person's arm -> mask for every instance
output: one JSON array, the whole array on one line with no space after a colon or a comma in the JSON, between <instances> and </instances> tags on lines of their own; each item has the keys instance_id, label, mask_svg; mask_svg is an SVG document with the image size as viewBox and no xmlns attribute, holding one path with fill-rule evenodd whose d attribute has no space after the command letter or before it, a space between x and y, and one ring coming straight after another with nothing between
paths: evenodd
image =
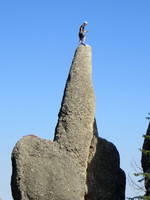
<instances>
[{"instance_id":1,"label":"person's arm","mask_svg":"<svg viewBox=\"0 0 150 200\"><path fill-rule=\"evenodd\" d=\"M88 31L86 29L85 31L83 27L83 33L87 33Z\"/></svg>"}]
</instances>

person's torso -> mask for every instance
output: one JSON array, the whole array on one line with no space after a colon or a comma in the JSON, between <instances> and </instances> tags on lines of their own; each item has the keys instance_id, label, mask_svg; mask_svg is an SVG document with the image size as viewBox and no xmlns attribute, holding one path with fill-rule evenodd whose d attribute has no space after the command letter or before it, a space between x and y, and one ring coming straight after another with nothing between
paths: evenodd
<instances>
[{"instance_id":1,"label":"person's torso","mask_svg":"<svg viewBox=\"0 0 150 200\"><path fill-rule=\"evenodd\" d=\"M84 27L85 26L81 25L79 31L79 33L84 33Z\"/></svg>"}]
</instances>

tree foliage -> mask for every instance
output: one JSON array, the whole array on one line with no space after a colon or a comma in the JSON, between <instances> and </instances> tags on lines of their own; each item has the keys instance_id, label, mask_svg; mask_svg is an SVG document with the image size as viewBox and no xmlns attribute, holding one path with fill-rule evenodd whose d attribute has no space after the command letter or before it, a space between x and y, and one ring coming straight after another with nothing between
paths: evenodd
<instances>
[{"instance_id":1,"label":"tree foliage","mask_svg":"<svg viewBox=\"0 0 150 200\"><path fill-rule=\"evenodd\" d=\"M145 181L145 186L146 184L146 183L150 182L150 173L148 172L145 173L140 170L141 171L133 174L138 177L139 176L140 176L142 177L143 178L137 181L139 182ZM150 200L150 195L147 196L145 191L145 195L137 196L130 198L126 198L129 200ZM143 153L141 154L146 156L149 161L150 157L150 152L149 148L147 149L142 148L142 149L139 150ZM150 131L148 128L147 133L148 134L143 135L145 142L146 140L149 144L150 142L150 138L149 131ZM138 185L139 184L134 183L134 184L140 188ZM150 117L146 118L149 120L150 120ZM149 122L149 126L150 128L150 124ZM149 114L150 116L150 113L148 113ZM149 167L150 169L150 166ZM142 192L142 189L141 190Z\"/></svg>"}]
</instances>

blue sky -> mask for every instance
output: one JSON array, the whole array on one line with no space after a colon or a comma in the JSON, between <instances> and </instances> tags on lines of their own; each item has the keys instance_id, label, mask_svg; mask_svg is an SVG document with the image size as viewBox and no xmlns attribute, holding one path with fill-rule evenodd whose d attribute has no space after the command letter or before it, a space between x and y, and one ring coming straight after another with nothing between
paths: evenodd
<instances>
[{"instance_id":1,"label":"blue sky","mask_svg":"<svg viewBox=\"0 0 150 200\"><path fill-rule=\"evenodd\" d=\"M150 0L95 0L91 1L53 0L28 0L24 1L14 0L1 0L0 3L0 102L0 131L1 135L0 146L0 197L4 200L11 200L10 186L11 168L11 153L15 144L22 136L33 133L42 138L53 139L54 131L62 97L65 83L72 60L74 52L78 44L78 29L82 22L86 20L89 22L88 27L87 43L92 46L93 60L93 82L96 99L96 117L100 136L105 138L114 143L117 147L121 157L121 166L127 174L131 175L134 171L131 165L135 160L139 165L140 159L140 154L139 149L143 142L142 136L146 131L148 123L145 119L145 117L149 111L150 96L149 89L150 61L149 57L150 53ZM127 186L127 197L137 194L131 187Z\"/></svg>"}]
</instances>

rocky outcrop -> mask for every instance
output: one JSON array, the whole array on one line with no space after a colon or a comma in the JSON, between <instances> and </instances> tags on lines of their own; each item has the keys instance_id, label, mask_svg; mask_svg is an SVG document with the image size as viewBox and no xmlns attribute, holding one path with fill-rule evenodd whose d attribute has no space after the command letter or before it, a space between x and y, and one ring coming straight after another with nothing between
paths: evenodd
<instances>
[{"instance_id":1,"label":"rocky outcrop","mask_svg":"<svg viewBox=\"0 0 150 200\"><path fill-rule=\"evenodd\" d=\"M69 74L59 115L59 118L55 134L54 142L47 141L33 136L26 137L19 141L13 151L12 157L13 165L12 188L13 196L15 200L33 199L44 200L54 199L59 200L83 200L86 192L86 172L89 149L93 135L93 126L95 111L95 99L91 79L91 48L88 46L80 46L76 51Z\"/></svg>"},{"instance_id":2,"label":"rocky outcrop","mask_svg":"<svg viewBox=\"0 0 150 200\"><path fill-rule=\"evenodd\" d=\"M45 140L32 135L22 138L16 145L12 153L12 161L13 169L11 185L14 200L100 200L124 200L124 185L125 181L124 174L120 168L119 155L114 145L101 138L98 138L98 134L94 118L95 114L95 100L91 77L92 66L91 61L91 47L80 45L77 49L73 60L67 81L62 102L58 121L55 132L54 141Z\"/></svg>"},{"instance_id":3,"label":"rocky outcrop","mask_svg":"<svg viewBox=\"0 0 150 200\"><path fill-rule=\"evenodd\" d=\"M146 136L144 140L143 147L142 160L141 160L143 171L144 173L148 173L149 175L150 171L150 124L149 122L148 128L146 134ZM145 194L146 196L150 196L150 179L146 177L145 178L145 184L146 194Z\"/></svg>"},{"instance_id":4,"label":"rocky outcrop","mask_svg":"<svg viewBox=\"0 0 150 200\"><path fill-rule=\"evenodd\" d=\"M96 124L95 120L94 127L94 135L90 148L89 159L88 163L87 176L88 192L86 196L86 200L124 200L125 198L125 191L126 179L124 171L120 168L120 159L119 154L114 144L113 144L102 138L97 137L98 133Z\"/></svg>"}]
</instances>

